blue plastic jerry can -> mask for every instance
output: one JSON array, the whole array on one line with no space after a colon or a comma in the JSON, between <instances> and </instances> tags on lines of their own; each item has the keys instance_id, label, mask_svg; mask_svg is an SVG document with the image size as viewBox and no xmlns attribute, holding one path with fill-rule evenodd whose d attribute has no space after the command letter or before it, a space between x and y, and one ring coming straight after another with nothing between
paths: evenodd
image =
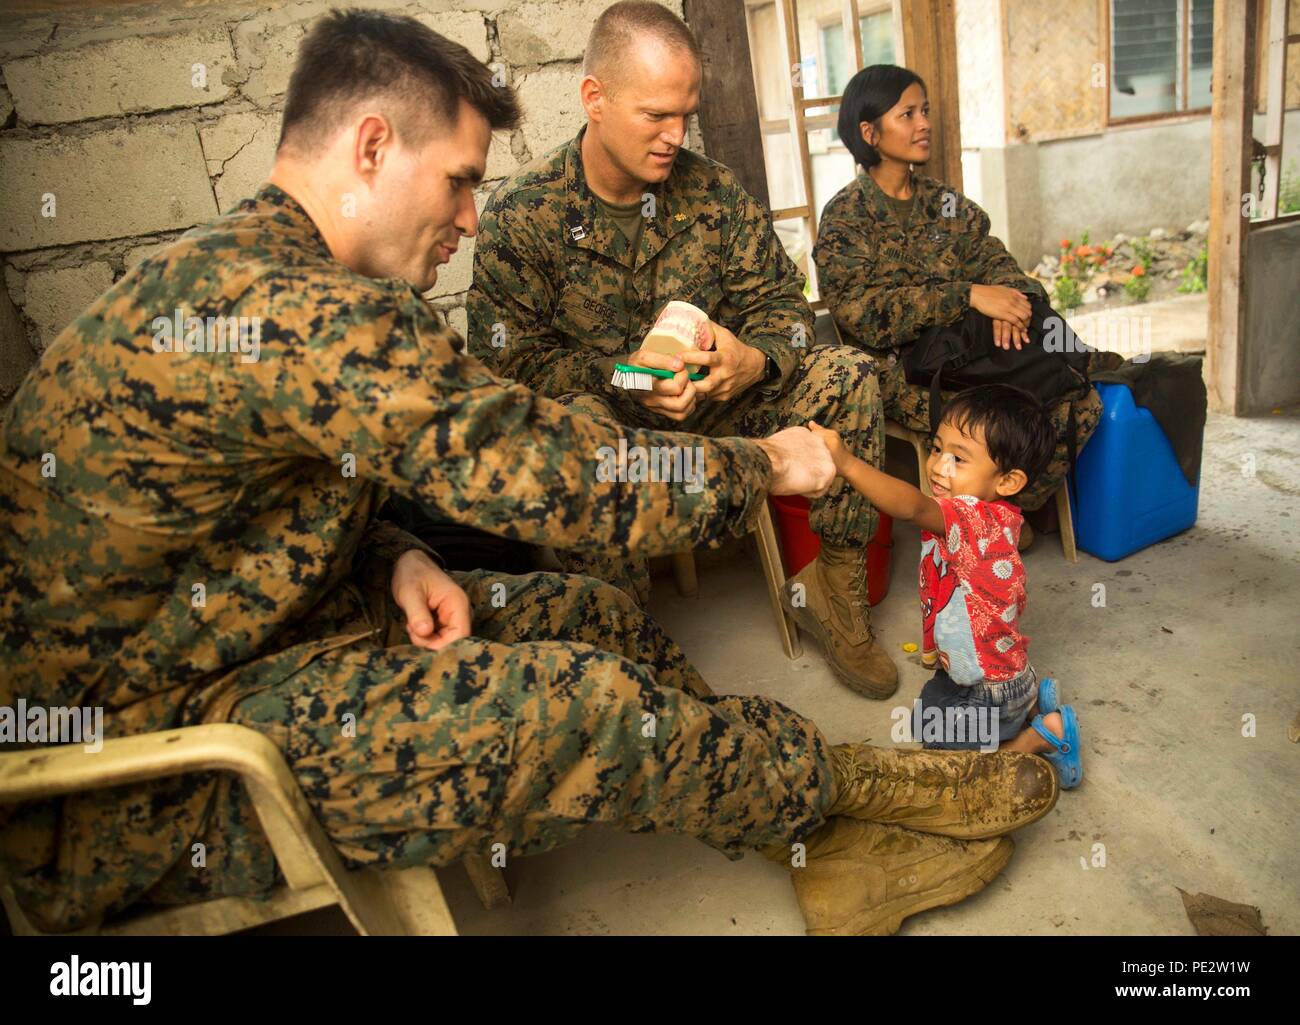
<instances>
[{"instance_id":1,"label":"blue plastic jerry can","mask_svg":"<svg viewBox=\"0 0 1300 1025\"><path fill-rule=\"evenodd\" d=\"M1199 486L1189 485L1166 435L1149 410L1135 406L1130 390L1122 384L1097 384L1104 413L1097 428L1077 459L1071 498L1078 547L1104 560L1115 561L1191 527L1197 519Z\"/></svg>"}]
</instances>

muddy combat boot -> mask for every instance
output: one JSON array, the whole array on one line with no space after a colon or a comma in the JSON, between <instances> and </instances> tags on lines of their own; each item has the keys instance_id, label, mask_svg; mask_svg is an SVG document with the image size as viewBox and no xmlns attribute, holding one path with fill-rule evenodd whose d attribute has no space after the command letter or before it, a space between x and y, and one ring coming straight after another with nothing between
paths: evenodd
<instances>
[{"instance_id":1,"label":"muddy combat boot","mask_svg":"<svg viewBox=\"0 0 1300 1025\"><path fill-rule=\"evenodd\" d=\"M836 816L805 840L803 861L793 860L789 844L768 848L763 855L788 867L808 935L893 935L906 917L937 907L954 904L985 887L1009 861L1015 847L1009 837L974 841L964 841L922 834L900 827Z\"/></svg>"},{"instance_id":2,"label":"muddy combat boot","mask_svg":"<svg viewBox=\"0 0 1300 1025\"><path fill-rule=\"evenodd\" d=\"M843 744L830 748L837 796L827 815L845 816L904 826L911 830L967 840L998 836L1040 819L1054 806L1059 794L1058 778L1047 761L1035 755L1004 751L934 751L881 748L863 744Z\"/></svg>"},{"instance_id":3,"label":"muddy combat boot","mask_svg":"<svg viewBox=\"0 0 1300 1025\"><path fill-rule=\"evenodd\" d=\"M853 690L870 698L883 699L895 694L898 686L898 669L871 632L866 590L865 550L829 546L823 543L819 555L785 583L785 600L799 625L817 638L838 678Z\"/></svg>"}]
</instances>

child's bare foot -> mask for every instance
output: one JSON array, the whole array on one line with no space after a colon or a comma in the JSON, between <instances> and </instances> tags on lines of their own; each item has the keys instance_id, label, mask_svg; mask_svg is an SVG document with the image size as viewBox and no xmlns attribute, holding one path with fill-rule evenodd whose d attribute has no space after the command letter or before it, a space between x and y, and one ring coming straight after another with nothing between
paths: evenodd
<instances>
[{"instance_id":1,"label":"child's bare foot","mask_svg":"<svg viewBox=\"0 0 1300 1025\"><path fill-rule=\"evenodd\" d=\"M1036 754L1048 753L1057 750L1032 727L1028 727L1010 741L1001 745L1001 749ZM1064 728L1060 712L1054 712L1043 716L1042 721L1045 728L1058 738L1063 738ZM1032 715L1028 721L1033 721Z\"/></svg>"}]
</instances>

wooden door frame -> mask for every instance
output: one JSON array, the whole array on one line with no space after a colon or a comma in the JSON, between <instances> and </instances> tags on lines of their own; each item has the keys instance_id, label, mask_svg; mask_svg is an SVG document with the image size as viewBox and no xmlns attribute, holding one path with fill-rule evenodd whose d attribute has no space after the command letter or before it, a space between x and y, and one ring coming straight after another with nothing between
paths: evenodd
<instances>
[{"instance_id":1,"label":"wooden door frame","mask_svg":"<svg viewBox=\"0 0 1300 1025\"><path fill-rule=\"evenodd\" d=\"M963 188L959 97L956 53L955 0L899 0L903 41L902 63L922 77L927 85L932 109L937 113L937 124L932 125L931 157L926 172L959 192Z\"/></svg>"},{"instance_id":2,"label":"wooden door frame","mask_svg":"<svg viewBox=\"0 0 1300 1025\"><path fill-rule=\"evenodd\" d=\"M1258 7L1256 0L1228 0L1215 4L1212 73L1210 200L1207 285L1209 305L1205 375L1211 408L1236 415L1239 411L1247 284L1244 276L1250 232L1252 136L1256 69L1256 42Z\"/></svg>"},{"instance_id":3,"label":"wooden door frame","mask_svg":"<svg viewBox=\"0 0 1300 1025\"><path fill-rule=\"evenodd\" d=\"M699 120L707 154L731 168L747 191L765 205L770 204L744 0L683 0L685 19L693 31L702 50L702 75Z\"/></svg>"},{"instance_id":4,"label":"wooden door frame","mask_svg":"<svg viewBox=\"0 0 1300 1025\"><path fill-rule=\"evenodd\" d=\"M744 0L683 0L686 19L696 35L703 53L700 119L708 155L734 169L745 188L771 208ZM901 61L925 79L938 119L932 139L929 173L957 190L962 189L960 116L956 56L955 0L892 0L897 25L901 25ZM791 67L790 131L804 194L804 203L772 212L775 220L800 218L806 224L810 245L817 241L817 212L814 208L811 162L807 138L806 110L826 105L828 98L805 96L800 75L793 74L800 55L795 0L774 0L785 55ZM841 15L854 74L863 66L858 0L841 0Z\"/></svg>"}]
</instances>

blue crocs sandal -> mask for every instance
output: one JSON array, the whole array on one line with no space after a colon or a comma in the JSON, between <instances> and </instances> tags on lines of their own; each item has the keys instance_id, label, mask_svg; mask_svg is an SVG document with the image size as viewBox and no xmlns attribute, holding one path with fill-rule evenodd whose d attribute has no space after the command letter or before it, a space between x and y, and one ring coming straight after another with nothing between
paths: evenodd
<instances>
[{"instance_id":1,"label":"blue crocs sandal","mask_svg":"<svg viewBox=\"0 0 1300 1025\"><path fill-rule=\"evenodd\" d=\"M1042 756L1056 769L1060 788L1064 790L1074 789L1079 785L1083 777L1078 722L1074 707L1066 704L1058 709L1062 717L1064 738L1057 738L1043 724L1042 715L1036 716L1031 725L1055 750Z\"/></svg>"},{"instance_id":2,"label":"blue crocs sandal","mask_svg":"<svg viewBox=\"0 0 1300 1025\"><path fill-rule=\"evenodd\" d=\"M1038 691L1037 702L1040 713L1047 714L1058 711L1059 707L1059 701L1057 683L1054 678L1047 677L1040 680Z\"/></svg>"}]
</instances>

